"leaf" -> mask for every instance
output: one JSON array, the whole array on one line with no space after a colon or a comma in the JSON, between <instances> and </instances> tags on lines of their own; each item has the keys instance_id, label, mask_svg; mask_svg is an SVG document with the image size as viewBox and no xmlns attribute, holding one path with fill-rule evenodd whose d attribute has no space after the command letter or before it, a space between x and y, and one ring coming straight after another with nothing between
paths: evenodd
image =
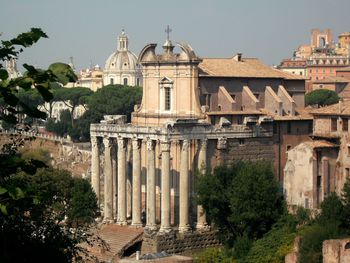
<instances>
[{"instance_id":1,"label":"leaf","mask_svg":"<svg viewBox=\"0 0 350 263\"><path fill-rule=\"evenodd\" d=\"M1 204L0 205L0 211L5 215L9 214L8 213L7 210L7 207L5 205Z\"/></svg>"},{"instance_id":2,"label":"leaf","mask_svg":"<svg viewBox=\"0 0 350 263\"><path fill-rule=\"evenodd\" d=\"M39 205L40 203L40 201L38 197L34 197L33 200L33 204L35 205Z\"/></svg>"},{"instance_id":3,"label":"leaf","mask_svg":"<svg viewBox=\"0 0 350 263\"><path fill-rule=\"evenodd\" d=\"M1 80L5 80L8 79L8 72L4 69L0 69L0 78Z\"/></svg>"},{"instance_id":4,"label":"leaf","mask_svg":"<svg viewBox=\"0 0 350 263\"><path fill-rule=\"evenodd\" d=\"M1 195L7 192L7 189L0 186L0 195Z\"/></svg>"},{"instance_id":5,"label":"leaf","mask_svg":"<svg viewBox=\"0 0 350 263\"><path fill-rule=\"evenodd\" d=\"M58 81L64 85L65 85L69 82L75 82L77 81L77 77L70 66L68 64L62 63L54 63L50 65L48 69L52 72L52 74L56 76L57 80Z\"/></svg>"},{"instance_id":6,"label":"leaf","mask_svg":"<svg viewBox=\"0 0 350 263\"><path fill-rule=\"evenodd\" d=\"M41 85L36 85L36 87L40 94L43 96L44 100L48 102L49 101L53 99L53 95L48 88L43 85L45 84L39 84Z\"/></svg>"},{"instance_id":7,"label":"leaf","mask_svg":"<svg viewBox=\"0 0 350 263\"><path fill-rule=\"evenodd\" d=\"M18 200L19 199L24 198L24 194L22 190L18 187L14 187L16 188L10 190L9 193L9 194L14 200Z\"/></svg>"}]
</instances>

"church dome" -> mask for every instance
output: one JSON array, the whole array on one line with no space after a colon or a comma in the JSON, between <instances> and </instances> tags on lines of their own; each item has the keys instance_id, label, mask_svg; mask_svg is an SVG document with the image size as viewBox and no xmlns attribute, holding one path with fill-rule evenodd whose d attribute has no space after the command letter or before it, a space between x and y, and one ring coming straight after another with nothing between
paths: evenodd
<instances>
[{"instance_id":1,"label":"church dome","mask_svg":"<svg viewBox=\"0 0 350 263\"><path fill-rule=\"evenodd\" d=\"M105 65L104 74L104 84L113 84L136 85L140 85L142 77L141 69L139 64L137 62L138 60L136 55L128 49L128 38L123 29L121 34L118 38L117 50L110 55L106 61Z\"/></svg>"}]
</instances>

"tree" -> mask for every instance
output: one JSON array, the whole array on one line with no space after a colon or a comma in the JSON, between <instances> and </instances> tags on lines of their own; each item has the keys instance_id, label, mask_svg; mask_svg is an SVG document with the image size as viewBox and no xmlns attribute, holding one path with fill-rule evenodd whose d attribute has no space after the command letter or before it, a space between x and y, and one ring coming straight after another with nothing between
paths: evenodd
<instances>
[{"instance_id":1,"label":"tree","mask_svg":"<svg viewBox=\"0 0 350 263\"><path fill-rule=\"evenodd\" d=\"M326 89L318 89L306 94L305 97L306 106L307 105L313 105L324 106L334 104L338 102L339 101L339 97L337 93L334 91L333 91Z\"/></svg>"},{"instance_id":2,"label":"tree","mask_svg":"<svg viewBox=\"0 0 350 263\"><path fill-rule=\"evenodd\" d=\"M254 162L245 162L241 161L234 163L231 167L222 166L215 169L213 175L209 174L199 178L197 189L198 195L198 202L203 205L209 219L213 221L223 235L226 244L232 247L235 240L239 237L246 236L251 239L258 238L271 229L272 225L276 222L284 211L284 202L277 183L274 177L271 165L267 162L262 161Z\"/></svg>"},{"instance_id":3,"label":"tree","mask_svg":"<svg viewBox=\"0 0 350 263\"><path fill-rule=\"evenodd\" d=\"M90 89L82 87L77 87L73 88L64 88L56 89L55 92L54 97L54 101L61 101L69 108L70 108L71 119L71 123L72 127L76 127L74 125L74 110L75 110L77 106L86 104L87 98L87 97L91 95L93 93Z\"/></svg>"},{"instance_id":4,"label":"tree","mask_svg":"<svg viewBox=\"0 0 350 263\"><path fill-rule=\"evenodd\" d=\"M54 180L55 173L63 174L48 168L46 163L31 157L27 159L18 151L26 141L34 138L22 138L19 134L15 134L10 137L12 142L4 145L0 152L0 262L72 262L73 258L78 259L80 250L78 244L87 238L82 229L78 227L72 232L62 220L62 212L72 206L71 198L63 200L62 197L72 196L72 189L69 182L62 180ZM27 72L21 77L10 80L7 72L3 66L3 62L11 58L17 58L23 47L28 47L47 35L41 29L32 28L29 32L23 33L8 41L2 41L0 47L0 97L2 109L0 113L0 119L9 123L16 123L18 114L25 114L30 117L45 118L46 114L18 96L19 92L32 92L33 89L38 91L45 101L50 101L53 97L51 90L57 86L76 81L77 77L68 65L60 63L51 64L47 70L39 69L27 64L23 65ZM64 178L72 178L67 173ZM66 191L67 195L61 194Z\"/></svg>"},{"instance_id":5,"label":"tree","mask_svg":"<svg viewBox=\"0 0 350 263\"><path fill-rule=\"evenodd\" d=\"M105 115L127 115L129 121L130 120L130 116L135 104L141 103L142 93L142 89L139 87L134 87L119 85L108 85L98 90L88 99L87 104L89 110L93 111L95 115L99 116L100 119Z\"/></svg>"}]
</instances>

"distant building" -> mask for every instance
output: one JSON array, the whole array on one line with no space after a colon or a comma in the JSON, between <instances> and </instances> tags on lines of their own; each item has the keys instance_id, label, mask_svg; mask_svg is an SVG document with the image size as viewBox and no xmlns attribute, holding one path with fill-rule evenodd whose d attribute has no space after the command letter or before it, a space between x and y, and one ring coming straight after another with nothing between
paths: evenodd
<instances>
[{"instance_id":1,"label":"distant building","mask_svg":"<svg viewBox=\"0 0 350 263\"><path fill-rule=\"evenodd\" d=\"M284 171L284 194L289 205L300 206L312 209L317 209L325 198L332 192L336 192L340 196L346 179L350 177L350 144L349 135L350 101L341 101L339 103L318 109L311 112L313 116L313 141L303 142L288 151L288 159Z\"/></svg>"},{"instance_id":2,"label":"distant building","mask_svg":"<svg viewBox=\"0 0 350 263\"><path fill-rule=\"evenodd\" d=\"M118 45L117 50L110 55L106 62L105 67L103 71L103 84L106 85L113 84L117 84L133 86L142 86L142 76L141 67L137 60L137 56L129 50L129 42L127 36L123 30L121 34L118 38Z\"/></svg>"},{"instance_id":3,"label":"distant building","mask_svg":"<svg viewBox=\"0 0 350 263\"><path fill-rule=\"evenodd\" d=\"M102 88L103 84L103 72L99 66L100 65L96 65L96 66L90 69L89 68L81 70L78 76L78 81L75 86L79 86L88 88L95 92L98 89Z\"/></svg>"},{"instance_id":4,"label":"distant building","mask_svg":"<svg viewBox=\"0 0 350 263\"><path fill-rule=\"evenodd\" d=\"M281 60L282 61L278 68L284 71L295 74L301 74L307 78L306 89L307 92L320 88L323 84L319 82L328 81L328 78L332 78L336 76L336 71L342 68L350 66L349 56L350 38L350 33L346 32L339 35L339 44L334 44L332 33L330 29L322 31L318 29L313 29L311 32L311 41L310 45L300 45L293 55L293 58Z\"/></svg>"}]
</instances>

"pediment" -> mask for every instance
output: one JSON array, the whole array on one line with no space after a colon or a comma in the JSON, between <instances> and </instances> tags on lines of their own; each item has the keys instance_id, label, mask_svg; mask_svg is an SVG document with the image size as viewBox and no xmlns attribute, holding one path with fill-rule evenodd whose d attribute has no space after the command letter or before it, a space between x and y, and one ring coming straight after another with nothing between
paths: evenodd
<instances>
[{"instance_id":1,"label":"pediment","mask_svg":"<svg viewBox=\"0 0 350 263\"><path fill-rule=\"evenodd\" d=\"M173 84L173 80L171 80L171 79L167 77L164 77L160 79L159 82L161 84Z\"/></svg>"}]
</instances>

